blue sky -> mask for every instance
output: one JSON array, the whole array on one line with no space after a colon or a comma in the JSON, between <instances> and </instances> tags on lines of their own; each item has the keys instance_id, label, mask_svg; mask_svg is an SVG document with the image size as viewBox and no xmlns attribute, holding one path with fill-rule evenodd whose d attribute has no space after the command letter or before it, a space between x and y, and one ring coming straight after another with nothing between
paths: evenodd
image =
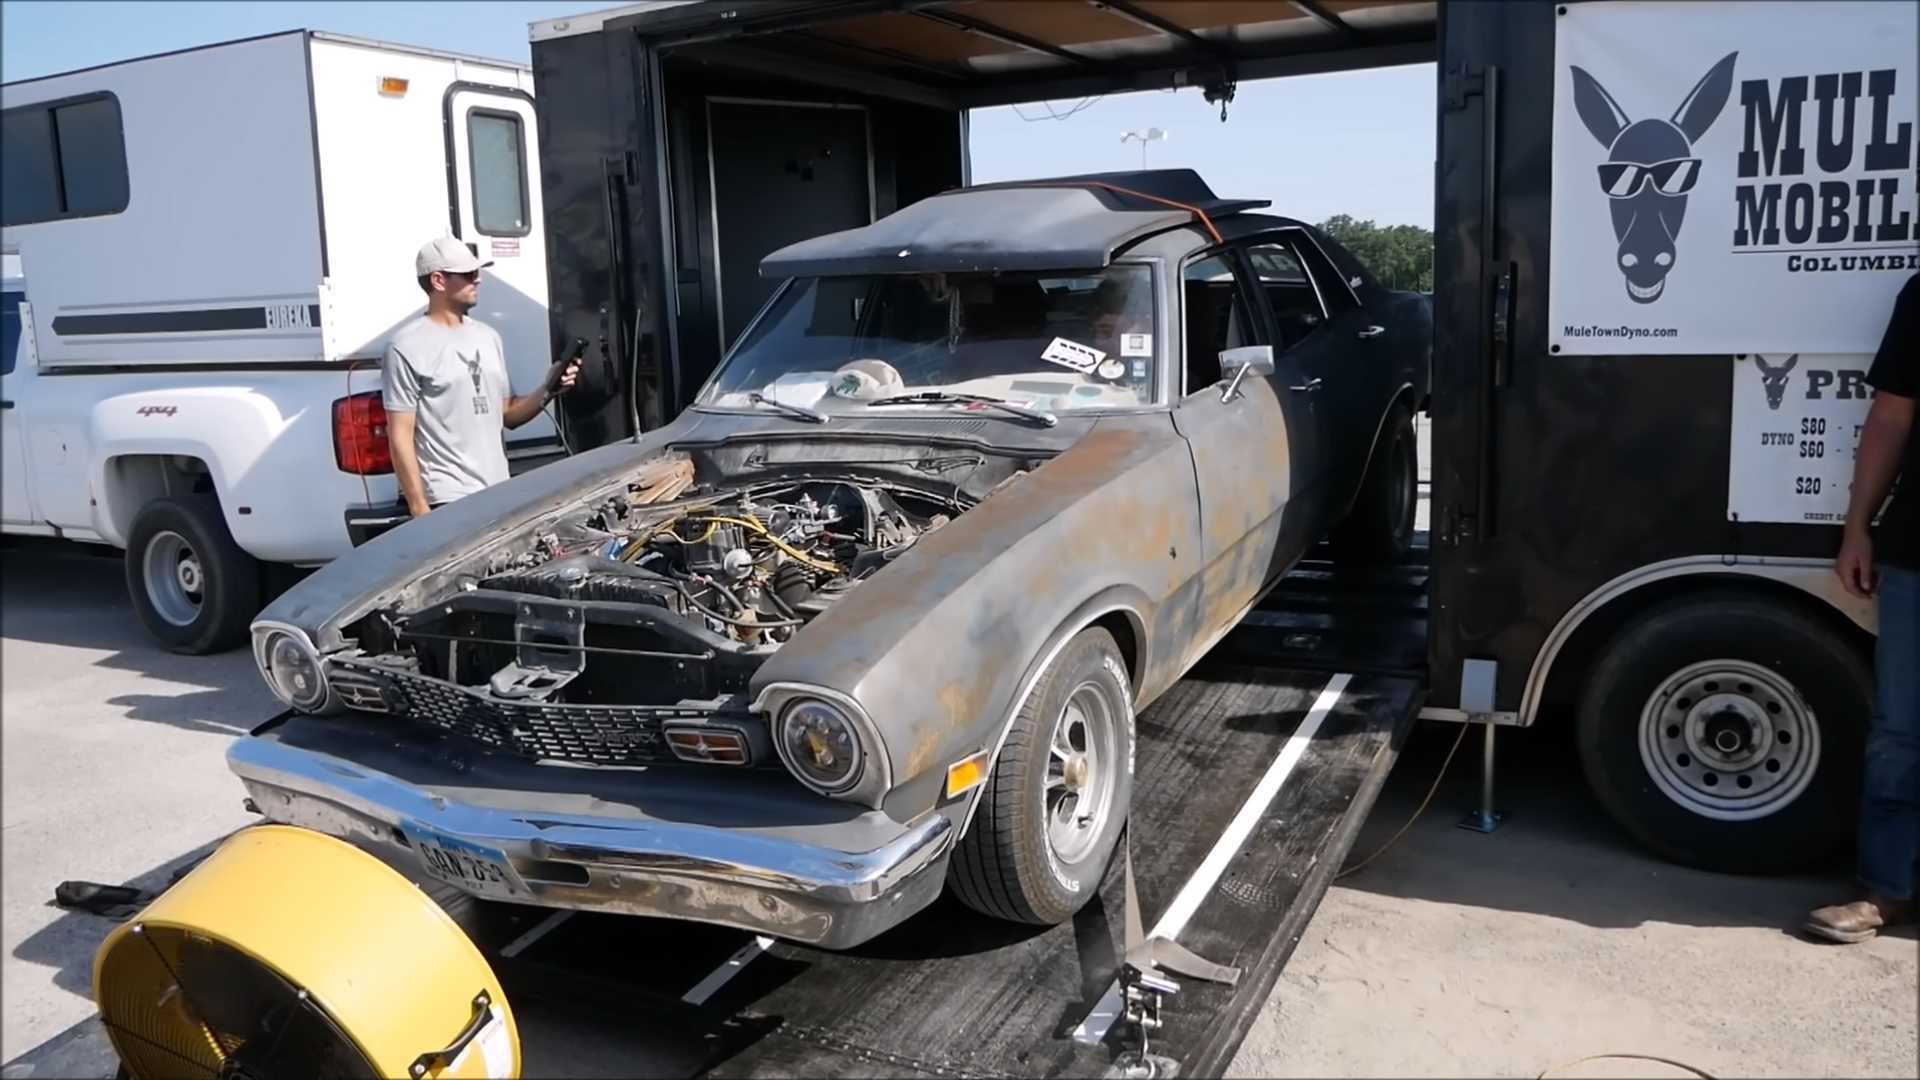
<instances>
[{"instance_id":1,"label":"blue sky","mask_svg":"<svg viewBox=\"0 0 1920 1080\"><path fill-rule=\"evenodd\" d=\"M1431 225L1434 145L1434 70L1431 64L1254 82L1241 86L1224 125L1196 89L1119 95L1091 101L1065 121L1049 119L1047 104L977 111L972 121L974 173L977 181L1138 167L1141 146L1120 141L1121 131L1161 126L1171 137L1148 148L1149 165L1194 167L1223 195L1273 199L1276 211L1315 222L1340 212L1393 224ZM153 53L294 28L317 29L528 62L527 23L618 5L587 0L408 2L51 2L47 0L6 0L0 7L0 77L12 81ZM1052 112L1063 115L1082 101L1052 103Z\"/></svg>"}]
</instances>

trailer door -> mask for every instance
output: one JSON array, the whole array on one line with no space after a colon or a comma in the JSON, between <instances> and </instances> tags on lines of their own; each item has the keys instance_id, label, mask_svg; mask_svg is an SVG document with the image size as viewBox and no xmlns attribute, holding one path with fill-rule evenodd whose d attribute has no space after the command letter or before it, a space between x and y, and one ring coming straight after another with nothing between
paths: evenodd
<instances>
[{"instance_id":1,"label":"trailer door","mask_svg":"<svg viewBox=\"0 0 1920 1080\"><path fill-rule=\"evenodd\" d=\"M538 137L532 98L515 89L472 83L455 83L444 99L454 234L494 265L484 272L476 316L502 334L513 391L526 394L543 378L555 354L548 336L546 258L539 176L531 161ZM544 414L510 435L509 449L555 438L552 421Z\"/></svg>"}]
</instances>

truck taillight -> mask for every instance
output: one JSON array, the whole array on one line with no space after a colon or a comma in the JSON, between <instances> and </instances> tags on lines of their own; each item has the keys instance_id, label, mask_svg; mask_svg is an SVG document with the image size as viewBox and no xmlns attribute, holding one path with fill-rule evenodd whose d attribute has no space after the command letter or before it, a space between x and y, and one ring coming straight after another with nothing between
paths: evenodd
<instances>
[{"instance_id":1,"label":"truck taillight","mask_svg":"<svg viewBox=\"0 0 1920 1080\"><path fill-rule=\"evenodd\" d=\"M369 391L338 399L333 404L333 438L337 467L343 471L363 475L387 474L393 472L387 425L387 417L379 391Z\"/></svg>"}]
</instances>

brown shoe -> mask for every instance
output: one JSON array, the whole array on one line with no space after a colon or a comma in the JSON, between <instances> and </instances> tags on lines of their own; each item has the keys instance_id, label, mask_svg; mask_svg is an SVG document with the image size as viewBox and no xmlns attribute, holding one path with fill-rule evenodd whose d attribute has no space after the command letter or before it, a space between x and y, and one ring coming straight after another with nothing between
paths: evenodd
<instances>
[{"instance_id":1,"label":"brown shoe","mask_svg":"<svg viewBox=\"0 0 1920 1080\"><path fill-rule=\"evenodd\" d=\"M1811 934L1835 942L1848 944L1863 942L1874 937L1881 929L1907 921L1912 915L1912 903L1889 901L1874 896L1849 903L1822 907L1812 911L1803 927Z\"/></svg>"}]
</instances>

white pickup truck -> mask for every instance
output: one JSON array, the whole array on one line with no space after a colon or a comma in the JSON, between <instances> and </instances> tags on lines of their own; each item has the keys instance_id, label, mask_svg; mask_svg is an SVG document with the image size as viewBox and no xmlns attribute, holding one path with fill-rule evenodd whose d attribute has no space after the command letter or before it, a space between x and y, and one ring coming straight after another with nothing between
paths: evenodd
<instances>
[{"instance_id":1,"label":"white pickup truck","mask_svg":"<svg viewBox=\"0 0 1920 1080\"><path fill-rule=\"evenodd\" d=\"M380 357L391 332L425 308L410 262L422 242L449 232L492 261L476 314L503 334L515 386L532 385L549 365L546 264L531 70L521 66L298 30L0 86L4 192L0 431L4 531L121 547L132 601L152 634L173 650L198 654L239 644L264 600L265 564L319 565L349 549L360 533L394 521L397 505L378 394ZM545 415L513 433L512 456L550 454L558 439Z\"/></svg>"}]
</instances>

